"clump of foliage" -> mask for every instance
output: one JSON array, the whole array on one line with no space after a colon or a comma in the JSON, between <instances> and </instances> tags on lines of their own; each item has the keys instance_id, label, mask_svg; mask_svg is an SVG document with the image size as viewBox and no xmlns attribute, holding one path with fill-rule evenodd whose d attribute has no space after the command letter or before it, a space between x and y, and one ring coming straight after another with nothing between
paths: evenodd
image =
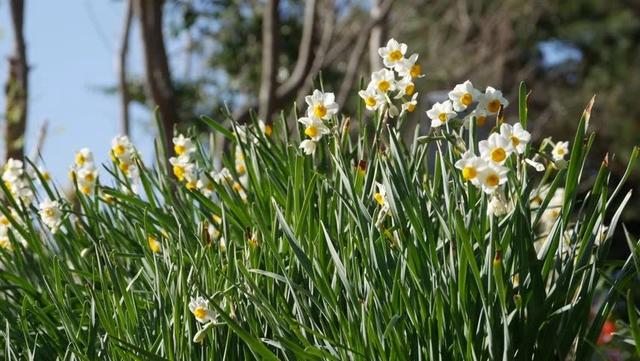
<instances>
[{"instance_id":1,"label":"clump of foliage","mask_svg":"<svg viewBox=\"0 0 640 361\"><path fill-rule=\"evenodd\" d=\"M589 192L578 194L585 162L596 137L588 132L591 102L581 117L572 143L545 141L536 149L527 135L526 87L522 84L518 101L519 119L510 125L501 112L508 103L495 88L480 93L467 81L454 89L448 102L438 103L429 113L432 129L424 136L419 125L408 142L398 134L413 101L398 85L419 74L397 62L385 62L389 72L378 73L362 95L369 112L361 109L351 117L340 115L332 94L319 90L307 98L308 108L297 129L288 129L284 118L270 125L256 121L243 127L231 121L231 130L204 116L216 136L176 135L170 166L159 160L154 167L145 166L127 137L115 137L111 152L113 163L100 172L87 148L78 153L70 174L74 185L76 202L68 202L48 176L28 163L12 161L3 169L0 267L0 311L6 321L1 329L5 359L259 359L320 360L423 359L512 360L587 359L596 352L597 339L614 303L624 296L637 272L631 257L612 274L605 259L622 210L630 197L620 193L639 152L635 148L622 182L612 187L605 159ZM221 156L210 151L218 139L235 145L235 152ZM479 118L493 128L487 140L477 139ZM399 44L390 43L380 55L396 59ZM630 325L631 339L637 328L635 319Z\"/></svg>"}]
</instances>

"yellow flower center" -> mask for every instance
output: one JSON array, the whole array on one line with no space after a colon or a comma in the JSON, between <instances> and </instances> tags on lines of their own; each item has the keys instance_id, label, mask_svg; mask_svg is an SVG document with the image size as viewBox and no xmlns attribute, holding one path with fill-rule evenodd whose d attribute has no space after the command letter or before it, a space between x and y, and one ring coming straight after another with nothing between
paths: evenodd
<instances>
[{"instance_id":1,"label":"yellow flower center","mask_svg":"<svg viewBox=\"0 0 640 361\"><path fill-rule=\"evenodd\" d=\"M468 106L473 102L473 98L471 94L469 93L465 93L460 97L460 101L463 105Z\"/></svg>"},{"instance_id":2,"label":"yellow flower center","mask_svg":"<svg viewBox=\"0 0 640 361\"><path fill-rule=\"evenodd\" d=\"M516 146L520 145L520 139L517 137L512 135L511 138L512 143L514 147L518 147Z\"/></svg>"},{"instance_id":3,"label":"yellow flower center","mask_svg":"<svg viewBox=\"0 0 640 361\"><path fill-rule=\"evenodd\" d=\"M123 145L119 144L113 148L113 151L116 156L120 156L124 154L126 149L125 148Z\"/></svg>"},{"instance_id":4,"label":"yellow flower center","mask_svg":"<svg viewBox=\"0 0 640 361\"><path fill-rule=\"evenodd\" d=\"M556 151L557 155L560 155L561 156L565 154L565 152L564 148L558 148Z\"/></svg>"},{"instance_id":5,"label":"yellow flower center","mask_svg":"<svg viewBox=\"0 0 640 361\"><path fill-rule=\"evenodd\" d=\"M441 113L438 115L438 119L443 123L447 122L448 118L447 114L445 113Z\"/></svg>"},{"instance_id":6,"label":"yellow flower center","mask_svg":"<svg viewBox=\"0 0 640 361\"><path fill-rule=\"evenodd\" d=\"M236 165L236 170L239 175L243 175L245 173L246 169L244 164L240 164Z\"/></svg>"},{"instance_id":7,"label":"yellow flower center","mask_svg":"<svg viewBox=\"0 0 640 361\"><path fill-rule=\"evenodd\" d=\"M499 100L498 99L494 99L487 104L487 110L492 113L495 113L499 111L501 105Z\"/></svg>"},{"instance_id":8,"label":"yellow flower center","mask_svg":"<svg viewBox=\"0 0 640 361\"><path fill-rule=\"evenodd\" d=\"M80 190L83 194L87 195L91 193L91 188L87 186L82 186Z\"/></svg>"},{"instance_id":9,"label":"yellow flower center","mask_svg":"<svg viewBox=\"0 0 640 361\"><path fill-rule=\"evenodd\" d=\"M484 116L480 116L476 117L476 124L479 126L484 126L486 124L487 118Z\"/></svg>"},{"instance_id":10,"label":"yellow flower center","mask_svg":"<svg viewBox=\"0 0 640 361\"><path fill-rule=\"evenodd\" d=\"M392 61L396 62L402 59L403 56L400 50L394 50L389 53L389 59Z\"/></svg>"},{"instance_id":11,"label":"yellow flower center","mask_svg":"<svg viewBox=\"0 0 640 361\"><path fill-rule=\"evenodd\" d=\"M0 216L0 224L4 225L6 226L10 224L10 222L6 216L2 216L1 218Z\"/></svg>"},{"instance_id":12,"label":"yellow flower center","mask_svg":"<svg viewBox=\"0 0 640 361\"><path fill-rule=\"evenodd\" d=\"M374 196L374 198L379 205L383 206L385 204L385 200L383 195L380 193L375 193Z\"/></svg>"},{"instance_id":13,"label":"yellow flower center","mask_svg":"<svg viewBox=\"0 0 640 361\"><path fill-rule=\"evenodd\" d=\"M485 181L485 182L488 186L493 187L497 186L499 183L499 178L496 174L492 174L488 176L487 177Z\"/></svg>"},{"instance_id":14,"label":"yellow flower center","mask_svg":"<svg viewBox=\"0 0 640 361\"><path fill-rule=\"evenodd\" d=\"M304 133L309 137L312 138L317 136L319 132L317 127L315 126L310 126L306 128Z\"/></svg>"},{"instance_id":15,"label":"yellow flower center","mask_svg":"<svg viewBox=\"0 0 640 361\"><path fill-rule=\"evenodd\" d=\"M314 106L313 113L317 118L323 118L326 116L327 112L327 110L325 106L321 104Z\"/></svg>"},{"instance_id":16,"label":"yellow flower center","mask_svg":"<svg viewBox=\"0 0 640 361\"><path fill-rule=\"evenodd\" d=\"M190 181L185 184L185 185L188 190L192 190L196 188L197 184L195 181Z\"/></svg>"},{"instance_id":17,"label":"yellow flower center","mask_svg":"<svg viewBox=\"0 0 640 361\"><path fill-rule=\"evenodd\" d=\"M221 217L217 215L213 215L212 218L217 224L221 224L222 220L222 218Z\"/></svg>"},{"instance_id":18,"label":"yellow flower center","mask_svg":"<svg viewBox=\"0 0 640 361\"><path fill-rule=\"evenodd\" d=\"M45 216L50 218L54 217L55 213L53 209L49 208L45 209L44 212Z\"/></svg>"},{"instance_id":19,"label":"yellow flower center","mask_svg":"<svg viewBox=\"0 0 640 361\"><path fill-rule=\"evenodd\" d=\"M500 147L493 149L490 154L491 160L496 163L499 163L506 159L506 153L504 149Z\"/></svg>"},{"instance_id":20,"label":"yellow flower center","mask_svg":"<svg viewBox=\"0 0 640 361\"><path fill-rule=\"evenodd\" d=\"M420 76L421 74L421 67L419 64L415 64L411 67L410 72L410 76L414 78Z\"/></svg>"},{"instance_id":21,"label":"yellow flower center","mask_svg":"<svg viewBox=\"0 0 640 361\"><path fill-rule=\"evenodd\" d=\"M375 98L370 96L365 99L365 104L370 107L374 107L376 104L377 103Z\"/></svg>"},{"instance_id":22,"label":"yellow flower center","mask_svg":"<svg viewBox=\"0 0 640 361\"><path fill-rule=\"evenodd\" d=\"M95 179L94 174L90 172L85 175L85 181L89 182L93 182Z\"/></svg>"},{"instance_id":23,"label":"yellow flower center","mask_svg":"<svg viewBox=\"0 0 640 361\"><path fill-rule=\"evenodd\" d=\"M46 171L43 171L41 174L43 179L46 181L49 181L51 178L50 173Z\"/></svg>"},{"instance_id":24,"label":"yellow flower center","mask_svg":"<svg viewBox=\"0 0 640 361\"><path fill-rule=\"evenodd\" d=\"M268 124L266 124L264 130L264 134L267 136L271 136L272 132L272 125Z\"/></svg>"},{"instance_id":25,"label":"yellow flower center","mask_svg":"<svg viewBox=\"0 0 640 361\"><path fill-rule=\"evenodd\" d=\"M531 200L531 204L537 206L539 206L543 201L543 200L540 196L536 196Z\"/></svg>"},{"instance_id":26,"label":"yellow flower center","mask_svg":"<svg viewBox=\"0 0 640 361\"><path fill-rule=\"evenodd\" d=\"M378 84L378 89L383 92L387 92L390 88L391 85L389 81L385 80L381 80Z\"/></svg>"},{"instance_id":27,"label":"yellow flower center","mask_svg":"<svg viewBox=\"0 0 640 361\"><path fill-rule=\"evenodd\" d=\"M9 243L8 239L0 239L0 248L7 249L7 250L11 250L12 248L11 244Z\"/></svg>"},{"instance_id":28,"label":"yellow flower center","mask_svg":"<svg viewBox=\"0 0 640 361\"><path fill-rule=\"evenodd\" d=\"M180 144L176 144L175 146L174 144L174 150L177 155L182 155L184 154L186 150L185 146Z\"/></svg>"},{"instance_id":29,"label":"yellow flower center","mask_svg":"<svg viewBox=\"0 0 640 361\"><path fill-rule=\"evenodd\" d=\"M559 217L560 213L558 209L554 209L550 211L550 216L555 219Z\"/></svg>"},{"instance_id":30,"label":"yellow flower center","mask_svg":"<svg viewBox=\"0 0 640 361\"><path fill-rule=\"evenodd\" d=\"M462 170L462 175L465 180L469 180L474 179L477 175L477 171L475 167L469 166L465 166Z\"/></svg>"},{"instance_id":31,"label":"yellow flower center","mask_svg":"<svg viewBox=\"0 0 640 361\"><path fill-rule=\"evenodd\" d=\"M119 165L120 170L124 173L127 175L130 167L128 163L122 162Z\"/></svg>"},{"instance_id":32,"label":"yellow flower center","mask_svg":"<svg viewBox=\"0 0 640 361\"><path fill-rule=\"evenodd\" d=\"M408 103L407 106L407 111L409 112L413 112L415 109L416 105L412 103Z\"/></svg>"},{"instance_id":33,"label":"yellow flower center","mask_svg":"<svg viewBox=\"0 0 640 361\"><path fill-rule=\"evenodd\" d=\"M415 90L415 85L412 83L411 83L405 87L405 93L410 96L413 95L413 94Z\"/></svg>"},{"instance_id":34,"label":"yellow flower center","mask_svg":"<svg viewBox=\"0 0 640 361\"><path fill-rule=\"evenodd\" d=\"M174 175L178 178L179 182L183 180L185 175L185 168L179 165L174 165L173 167L173 171Z\"/></svg>"},{"instance_id":35,"label":"yellow flower center","mask_svg":"<svg viewBox=\"0 0 640 361\"><path fill-rule=\"evenodd\" d=\"M161 249L161 246L159 242L154 237L150 236L148 238L148 244L150 248L153 253L159 253Z\"/></svg>"},{"instance_id":36,"label":"yellow flower center","mask_svg":"<svg viewBox=\"0 0 640 361\"><path fill-rule=\"evenodd\" d=\"M81 153L77 153L76 156L75 161L78 166L82 167L86 161L86 159Z\"/></svg>"},{"instance_id":37,"label":"yellow flower center","mask_svg":"<svg viewBox=\"0 0 640 361\"><path fill-rule=\"evenodd\" d=\"M242 186L239 183L235 182L232 187L236 192L240 192L242 190Z\"/></svg>"}]
</instances>

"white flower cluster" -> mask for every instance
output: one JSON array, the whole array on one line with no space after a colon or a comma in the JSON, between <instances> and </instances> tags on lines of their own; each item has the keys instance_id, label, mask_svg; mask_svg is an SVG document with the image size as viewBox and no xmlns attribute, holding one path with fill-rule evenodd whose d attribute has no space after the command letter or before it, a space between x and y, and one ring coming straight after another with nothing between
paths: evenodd
<instances>
[{"instance_id":1,"label":"white flower cluster","mask_svg":"<svg viewBox=\"0 0 640 361\"><path fill-rule=\"evenodd\" d=\"M304 133L309 139L302 140L300 147L306 155L314 154L317 147L317 142L325 135L331 133L330 129L326 124L338 111L338 105L335 101L335 95L330 92L325 93L317 89L310 95L305 97L305 101L308 106L306 117L301 117L298 121L305 125Z\"/></svg>"},{"instance_id":2,"label":"white flower cluster","mask_svg":"<svg viewBox=\"0 0 640 361\"><path fill-rule=\"evenodd\" d=\"M179 182L185 182L186 189L195 189L197 186L198 176L197 167L192 156L196 149L195 145L191 139L179 133L178 136L173 138L174 151L176 156L169 159L174 174Z\"/></svg>"},{"instance_id":3,"label":"white flower cluster","mask_svg":"<svg viewBox=\"0 0 640 361\"><path fill-rule=\"evenodd\" d=\"M506 124L502 124L499 133L492 133L487 140L480 141L478 145L480 153L479 157L469 150L463 154L461 158L455 163L455 167L461 170L463 179L482 189L486 193L491 194L503 184L507 181L508 168L503 165L513 153L519 154L523 154L527 144L530 140L530 133L523 129L519 122L514 125Z\"/></svg>"},{"instance_id":4,"label":"white flower cluster","mask_svg":"<svg viewBox=\"0 0 640 361\"><path fill-rule=\"evenodd\" d=\"M39 208L39 213L41 218L43 222L54 234L59 229L61 222L62 213L59 202L55 201L47 200L40 203Z\"/></svg>"},{"instance_id":5,"label":"white flower cluster","mask_svg":"<svg viewBox=\"0 0 640 361\"><path fill-rule=\"evenodd\" d=\"M363 100L367 109L371 111L383 110L388 109L389 116L393 117L404 114L406 112L413 112L417 104L418 93L415 92L415 88L414 79L425 76L421 73L421 66L417 64L418 54L413 54L406 59L407 45L399 42L391 38L385 47L382 47L377 51L382 58L385 68L371 74L371 79L366 89L359 92L359 95ZM403 99L400 112L397 106L393 103L392 99Z\"/></svg>"},{"instance_id":6,"label":"white flower cluster","mask_svg":"<svg viewBox=\"0 0 640 361\"><path fill-rule=\"evenodd\" d=\"M27 175L24 170L24 165L22 161L10 158L5 165L2 177L3 182L14 198L21 200L25 204L30 204L33 200L34 194L28 180Z\"/></svg>"},{"instance_id":7,"label":"white flower cluster","mask_svg":"<svg viewBox=\"0 0 640 361\"><path fill-rule=\"evenodd\" d=\"M111 144L110 156L112 160L124 174L134 182L139 178L139 170L136 161L138 153L127 135L120 135L113 138Z\"/></svg>"},{"instance_id":8,"label":"white flower cluster","mask_svg":"<svg viewBox=\"0 0 640 361\"><path fill-rule=\"evenodd\" d=\"M449 99L443 102L438 102L433 105L431 109L427 111L427 115L431 121L431 128L437 128L458 117L459 113L468 112L467 120L475 119L476 123L481 126L485 124L488 116L493 115L497 115L501 108L506 108L509 103L504 97L501 91L489 86L486 89L484 94L474 87L470 80L468 80L463 83L456 85L453 90L448 93ZM476 106L472 111L471 108L475 103Z\"/></svg>"},{"instance_id":9,"label":"white flower cluster","mask_svg":"<svg viewBox=\"0 0 640 361\"><path fill-rule=\"evenodd\" d=\"M197 149L192 139L181 134L173 138L174 150L177 156L169 159L173 169L173 173L180 182L184 182L186 188L190 190L198 189L203 195L209 197L213 196L215 186L214 182L220 184L227 183L237 192L243 201L247 201L247 195L245 191L248 181L248 176L246 172L246 165L242 149L236 145L235 156L235 162L236 172L238 173L240 182L235 182L231 173L228 169L223 168L218 172L211 172L208 174L198 167L196 160L193 155ZM239 140L246 139L246 134L243 128L239 128L237 136Z\"/></svg>"},{"instance_id":10,"label":"white flower cluster","mask_svg":"<svg viewBox=\"0 0 640 361\"><path fill-rule=\"evenodd\" d=\"M95 166L92 152L87 148L82 148L75 155L74 163L71 167L70 174L71 179L75 179L78 185L78 189L84 194L88 195L93 194L98 176L98 171Z\"/></svg>"}]
</instances>

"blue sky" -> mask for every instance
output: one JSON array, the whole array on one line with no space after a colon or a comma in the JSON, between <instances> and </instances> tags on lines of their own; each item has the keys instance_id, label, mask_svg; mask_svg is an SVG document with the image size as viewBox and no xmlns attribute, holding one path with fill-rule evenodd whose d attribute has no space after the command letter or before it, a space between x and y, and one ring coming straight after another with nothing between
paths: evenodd
<instances>
[{"instance_id":1,"label":"blue sky","mask_svg":"<svg viewBox=\"0 0 640 361\"><path fill-rule=\"evenodd\" d=\"M125 6L122 1L104 0L72 0L62 1L26 0L25 23L28 58L31 66L30 79L30 96L26 152L31 155L41 125L45 119L49 119L49 132L42 152L46 167L58 182L66 182L66 174L75 152L82 147L90 147L97 161L101 163L107 161L111 138L119 132L119 106L117 97L104 94L97 88L116 84L116 59ZM132 112L132 139L147 160L153 156L152 142L154 129L148 112L139 107ZM0 1L0 84L4 87L7 75L7 58L13 46L9 17L8 1ZM139 39L140 35L134 25L130 50L130 69L139 74L143 71ZM5 112L4 92L0 96L0 112Z\"/></svg>"}]
</instances>

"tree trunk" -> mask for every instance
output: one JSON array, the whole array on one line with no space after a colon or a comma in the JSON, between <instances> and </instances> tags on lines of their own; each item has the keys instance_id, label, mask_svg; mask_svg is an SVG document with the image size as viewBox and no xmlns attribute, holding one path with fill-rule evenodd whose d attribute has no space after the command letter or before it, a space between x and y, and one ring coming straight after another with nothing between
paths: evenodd
<instances>
[{"instance_id":1,"label":"tree trunk","mask_svg":"<svg viewBox=\"0 0 640 361\"><path fill-rule=\"evenodd\" d=\"M10 5L11 17L14 36L14 47L12 55L8 58L9 64L9 73L5 89L6 97L6 116L5 145L6 149L5 158L24 159L24 141L27 118L28 92L28 68L24 35L24 0L11 0Z\"/></svg>"},{"instance_id":2,"label":"tree trunk","mask_svg":"<svg viewBox=\"0 0 640 361\"><path fill-rule=\"evenodd\" d=\"M146 76L146 86L148 94L157 107L162 126L161 130L167 158L172 155L173 150L171 146L174 125L179 121L176 106L176 102L162 30L163 8L164 0L135 0L137 14L140 20Z\"/></svg>"},{"instance_id":3,"label":"tree trunk","mask_svg":"<svg viewBox=\"0 0 640 361\"><path fill-rule=\"evenodd\" d=\"M133 5L132 0L128 0L126 6L124 23L118 58L118 74L121 109L121 131L123 135L129 136L130 130L129 103L131 99L127 84L127 63L129 44L131 26L133 18Z\"/></svg>"},{"instance_id":4,"label":"tree trunk","mask_svg":"<svg viewBox=\"0 0 640 361\"><path fill-rule=\"evenodd\" d=\"M276 87L276 79L278 67L279 43L279 0L268 0L263 14L262 25L262 53L261 82L259 94L259 117L267 123L271 123L271 117L274 110L274 106Z\"/></svg>"},{"instance_id":5,"label":"tree trunk","mask_svg":"<svg viewBox=\"0 0 640 361\"><path fill-rule=\"evenodd\" d=\"M383 41L384 35L385 26L384 21L378 23L371 29L369 43L369 51L371 71L376 71L382 68L382 62L378 54L378 50L381 46ZM374 4L371 11L371 17L376 18L380 17L381 7L380 0L374 0Z\"/></svg>"}]
</instances>

